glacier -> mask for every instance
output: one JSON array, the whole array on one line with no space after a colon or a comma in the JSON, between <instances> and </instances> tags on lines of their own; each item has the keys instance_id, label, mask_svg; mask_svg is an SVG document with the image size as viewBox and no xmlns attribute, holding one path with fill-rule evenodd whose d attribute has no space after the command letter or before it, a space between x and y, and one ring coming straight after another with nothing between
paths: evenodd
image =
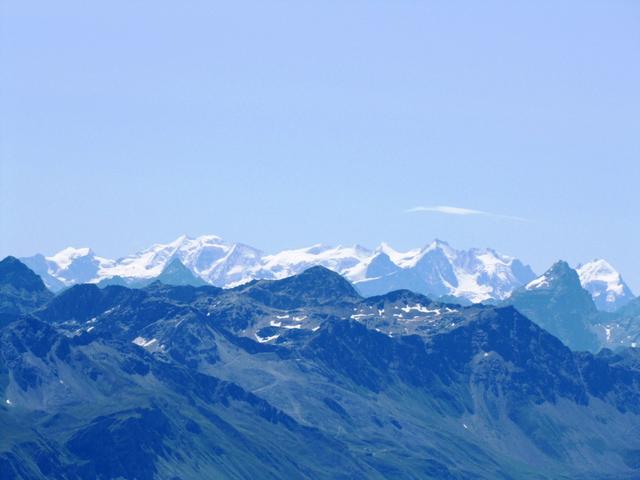
<instances>
[{"instance_id":1,"label":"glacier","mask_svg":"<svg viewBox=\"0 0 640 480\"><path fill-rule=\"evenodd\" d=\"M443 240L435 240L422 247L400 252L385 242L373 249L358 245L348 246L333 246L321 244L269 253L242 243L228 242L216 235L206 235L195 237L182 235L172 242L155 244L145 249L115 260L96 255L92 249L68 247L50 256L40 254L20 259L41 277L49 289L57 291L78 283L133 282L157 278L171 262L177 259L198 278L211 285L226 288L232 288L256 279L280 279L297 274L312 266L323 266L344 276L365 296L379 295L398 289L407 289L436 298L455 298L462 302L475 303L505 300L517 288L531 284L537 277L532 268L516 258L499 253L489 248L456 249ZM583 285L593 295L599 309L612 310L634 297L617 272L605 261L596 261L579 267L578 272Z\"/></svg>"}]
</instances>

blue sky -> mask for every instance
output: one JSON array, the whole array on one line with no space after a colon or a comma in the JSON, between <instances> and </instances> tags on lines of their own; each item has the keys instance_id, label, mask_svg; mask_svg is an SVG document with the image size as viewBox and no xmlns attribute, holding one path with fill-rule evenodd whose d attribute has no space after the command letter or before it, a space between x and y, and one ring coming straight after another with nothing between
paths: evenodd
<instances>
[{"instance_id":1,"label":"blue sky","mask_svg":"<svg viewBox=\"0 0 640 480\"><path fill-rule=\"evenodd\" d=\"M269 251L314 243L375 245L384 240L399 248L419 246L437 236L457 247L490 246L521 258L540 272L559 257L574 263L601 256L614 263L636 292L640 292L640 269L638 216L640 165L640 3L634 0L505 2L378 0L187 1L46 2L5 0L1 8L0 254L51 253L68 245L89 246L102 255L116 257L179 235L213 233Z\"/></svg>"}]
</instances>

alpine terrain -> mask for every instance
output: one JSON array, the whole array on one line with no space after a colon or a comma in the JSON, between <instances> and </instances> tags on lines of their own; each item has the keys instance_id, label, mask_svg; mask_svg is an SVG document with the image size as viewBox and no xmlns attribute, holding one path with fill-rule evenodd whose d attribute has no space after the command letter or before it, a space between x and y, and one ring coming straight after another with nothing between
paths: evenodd
<instances>
[{"instance_id":1,"label":"alpine terrain","mask_svg":"<svg viewBox=\"0 0 640 480\"><path fill-rule=\"evenodd\" d=\"M406 289L364 298L342 275L319 265L279 280L253 280L233 288L182 284L187 272L175 262L164 278L137 289L119 285L76 284L52 296L37 276L17 259L9 257L0 262L0 304L4 307L0 333L0 471L3 479L305 478L384 479L634 479L640 477L640 358L635 348L604 349L596 353L572 350L546 329L564 334L580 327L575 309L565 311L552 290L556 286L589 314L591 297L575 285L577 273L561 262L513 296L516 306L442 303ZM541 304L557 315L537 324L525 316ZM591 341L579 333L574 343Z\"/></svg>"},{"instance_id":2,"label":"alpine terrain","mask_svg":"<svg viewBox=\"0 0 640 480\"><path fill-rule=\"evenodd\" d=\"M334 247L319 244L306 248L286 250L271 255L241 243L229 243L214 235L191 238L184 235L170 243L154 245L144 250L117 260L113 260L98 256L89 248L67 248L51 256L38 255L20 259L42 278L49 289L55 291L80 283L98 283L102 286L113 284L138 287L157 279L176 259L194 275L187 279L186 272L182 272L183 281L196 286L202 282L224 288L231 288L256 279L280 279L297 274L312 266L320 265L339 273L350 281L363 296L384 294L397 289L407 289L430 296L467 304L474 303L504 301L515 290L537 278L530 267L519 260L499 253L491 249L456 250L444 241L436 240L421 248L401 252L384 243L372 250L360 246ZM606 311L616 310L634 297L618 273L605 260L598 260L581 266L578 271L581 284L593 295L597 308Z\"/></svg>"}]
</instances>

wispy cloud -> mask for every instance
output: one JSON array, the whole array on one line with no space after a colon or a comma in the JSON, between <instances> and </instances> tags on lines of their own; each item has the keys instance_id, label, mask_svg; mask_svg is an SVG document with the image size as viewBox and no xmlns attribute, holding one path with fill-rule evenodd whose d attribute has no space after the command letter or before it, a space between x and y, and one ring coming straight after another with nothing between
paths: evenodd
<instances>
[{"instance_id":1,"label":"wispy cloud","mask_svg":"<svg viewBox=\"0 0 640 480\"><path fill-rule=\"evenodd\" d=\"M516 221L525 222L529 220L521 217L506 215L473 209L450 206L417 206L404 211L407 213L417 213L422 212L461 216L482 216Z\"/></svg>"}]
</instances>

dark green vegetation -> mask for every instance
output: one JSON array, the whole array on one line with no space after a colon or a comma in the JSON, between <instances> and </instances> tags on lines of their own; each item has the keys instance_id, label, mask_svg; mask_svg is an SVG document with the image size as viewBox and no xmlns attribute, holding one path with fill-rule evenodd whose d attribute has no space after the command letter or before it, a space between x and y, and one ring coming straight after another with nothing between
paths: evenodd
<instances>
[{"instance_id":1,"label":"dark green vegetation","mask_svg":"<svg viewBox=\"0 0 640 480\"><path fill-rule=\"evenodd\" d=\"M256 478L543 479L631 479L640 477L640 359L634 349L598 353L574 352L510 306L461 306L434 302L421 295L402 290L363 300L342 277L318 266L281 281L256 281L228 291L214 287L172 286L157 282L140 289L113 286L77 285L52 298L29 270L13 259L0 262L0 302L12 306L0 331L0 468L1 478L138 478Z\"/></svg>"}]
</instances>

